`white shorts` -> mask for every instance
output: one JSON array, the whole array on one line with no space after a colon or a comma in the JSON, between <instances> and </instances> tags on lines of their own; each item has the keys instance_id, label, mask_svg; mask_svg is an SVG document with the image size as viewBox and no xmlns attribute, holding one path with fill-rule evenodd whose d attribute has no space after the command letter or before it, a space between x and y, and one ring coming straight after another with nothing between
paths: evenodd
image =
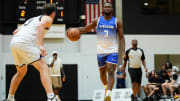
<instances>
[{"instance_id":1,"label":"white shorts","mask_svg":"<svg viewBox=\"0 0 180 101\"><path fill-rule=\"evenodd\" d=\"M35 44L31 43L14 42L13 43L13 39L11 42L10 48L11 46L11 51L14 58L14 61L15 65L21 66L30 64L36 61L40 60L40 49L37 48Z\"/></svg>"},{"instance_id":2,"label":"white shorts","mask_svg":"<svg viewBox=\"0 0 180 101\"><path fill-rule=\"evenodd\" d=\"M61 76L51 76L52 84L53 88L62 88L62 83Z\"/></svg>"}]
</instances>

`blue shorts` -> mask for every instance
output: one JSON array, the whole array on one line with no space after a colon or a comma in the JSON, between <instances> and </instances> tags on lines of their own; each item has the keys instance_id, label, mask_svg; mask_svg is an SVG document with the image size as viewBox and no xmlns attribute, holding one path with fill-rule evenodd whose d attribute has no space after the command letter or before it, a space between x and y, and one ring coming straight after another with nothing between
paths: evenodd
<instances>
[{"instance_id":1,"label":"blue shorts","mask_svg":"<svg viewBox=\"0 0 180 101\"><path fill-rule=\"evenodd\" d=\"M111 53L109 54L98 54L97 56L98 62L98 66L101 67L105 66L106 63L117 64L118 64L118 53Z\"/></svg>"}]
</instances>

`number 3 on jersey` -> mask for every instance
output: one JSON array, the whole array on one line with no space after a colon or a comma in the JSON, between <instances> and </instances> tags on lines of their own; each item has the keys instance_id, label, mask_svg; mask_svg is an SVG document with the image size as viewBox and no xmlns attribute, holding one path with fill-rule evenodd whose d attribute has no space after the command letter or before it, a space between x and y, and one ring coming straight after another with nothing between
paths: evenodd
<instances>
[{"instance_id":1,"label":"number 3 on jersey","mask_svg":"<svg viewBox=\"0 0 180 101\"><path fill-rule=\"evenodd\" d=\"M105 35L103 36L107 38L109 34L108 30L104 30L105 34Z\"/></svg>"}]
</instances>

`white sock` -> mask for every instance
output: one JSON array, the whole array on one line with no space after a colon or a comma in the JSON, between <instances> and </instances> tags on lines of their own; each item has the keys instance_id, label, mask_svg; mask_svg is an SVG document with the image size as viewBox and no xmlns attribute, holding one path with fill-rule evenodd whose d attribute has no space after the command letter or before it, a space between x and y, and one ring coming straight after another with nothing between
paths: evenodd
<instances>
[{"instance_id":1,"label":"white sock","mask_svg":"<svg viewBox=\"0 0 180 101\"><path fill-rule=\"evenodd\" d=\"M111 90L107 90L106 96L111 96Z\"/></svg>"},{"instance_id":2,"label":"white sock","mask_svg":"<svg viewBox=\"0 0 180 101\"><path fill-rule=\"evenodd\" d=\"M14 95L8 94L8 98L6 99L13 101L14 101Z\"/></svg>"},{"instance_id":3,"label":"white sock","mask_svg":"<svg viewBox=\"0 0 180 101\"><path fill-rule=\"evenodd\" d=\"M104 87L106 90L108 86L106 85L104 85Z\"/></svg>"},{"instance_id":4,"label":"white sock","mask_svg":"<svg viewBox=\"0 0 180 101\"><path fill-rule=\"evenodd\" d=\"M59 95L56 95L56 97L59 101L60 100Z\"/></svg>"},{"instance_id":5,"label":"white sock","mask_svg":"<svg viewBox=\"0 0 180 101\"><path fill-rule=\"evenodd\" d=\"M48 99L51 99L55 96L54 93L48 93L47 95Z\"/></svg>"}]
</instances>

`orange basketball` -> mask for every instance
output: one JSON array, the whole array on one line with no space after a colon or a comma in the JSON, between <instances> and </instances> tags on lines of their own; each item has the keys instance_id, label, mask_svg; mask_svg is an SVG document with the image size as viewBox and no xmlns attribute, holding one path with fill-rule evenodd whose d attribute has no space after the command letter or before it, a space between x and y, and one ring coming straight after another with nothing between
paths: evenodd
<instances>
[{"instance_id":1,"label":"orange basketball","mask_svg":"<svg viewBox=\"0 0 180 101\"><path fill-rule=\"evenodd\" d=\"M73 29L69 29L67 32L67 38L68 36L69 40L74 41L76 41L80 39L80 35L81 35L79 30L75 28L71 28Z\"/></svg>"}]
</instances>

